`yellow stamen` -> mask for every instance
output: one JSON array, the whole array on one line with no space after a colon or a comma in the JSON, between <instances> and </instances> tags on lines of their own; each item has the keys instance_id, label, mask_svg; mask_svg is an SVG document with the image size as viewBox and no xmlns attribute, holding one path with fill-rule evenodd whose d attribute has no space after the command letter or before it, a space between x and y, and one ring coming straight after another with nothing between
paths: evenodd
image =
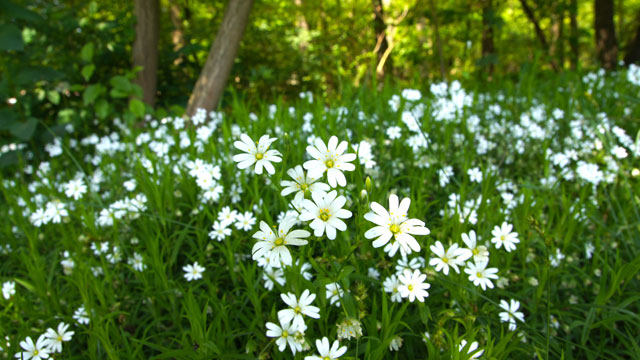
<instances>
[{"instance_id":1,"label":"yellow stamen","mask_svg":"<svg viewBox=\"0 0 640 360\"><path fill-rule=\"evenodd\" d=\"M274 243L276 246L280 246L283 245L284 241L284 239L280 237L276 239L275 239Z\"/></svg>"},{"instance_id":2,"label":"yellow stamen","mask_svg":"<svg viewBox=\"0 0 640 360\"><path fill-rule=\"evenodd\" d=\"M332 168L334 166L334 162L331 160L327 160L325 163L325 164L327 167L328 168Z\"/></svg>"},{"instance_id":3,"label":"yellow stamen","mask_svg":"<svg viewBox=\"0 0 640 360\"><path fill-rule=\"evenodd\" d=\"M255 157L258 161L259 160L263 159L264 155L265 154L260 153L256 153Z\"/></svg>"},{"instance_id":4,"label":"yellow stamen","mask_svg":"<svg viewBox=\"0 0 640 360\"><path fill-rule=\"evenodd\" d=\"M389 229L394 235L400 232L400 226L396 224L392 224L394 225L391 225Z\"/></svg>"},{"instance_id":5,"label":"yellow stamen","mask_svg":"<svg viewBox=\"0 0 640 360\"><path fill-rule=\"evenodd\" d=\"M413 285L408 285L408 287L407 287L409 291L412 291L413 289Z\"/></svg>"}]
</instances>

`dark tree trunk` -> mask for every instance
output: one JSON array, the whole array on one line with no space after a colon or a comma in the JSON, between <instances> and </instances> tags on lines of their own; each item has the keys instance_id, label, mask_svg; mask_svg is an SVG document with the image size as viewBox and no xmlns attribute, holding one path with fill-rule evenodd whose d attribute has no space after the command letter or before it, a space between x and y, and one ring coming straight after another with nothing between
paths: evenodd
<instances>
[{"instance_id":1,"label":"dark tree trunk","mask_svg":"<svg viewBox=\"0 0 640 360\"><path fill-rule=\"evenodd\" d=\"M577 18L578 13L577 0L570 0L569 12L570 16L570 31L569 44L571 49L570 54L571 69L573 70L577 69L578 65L579 57L579 36Z\"/></svg>"},{"instance_id":2,"label":"dark tree trunk","mask_svg":"<svg viewBox=\"0 0 640 360\"><path fill-rule=\"evenodd\" d=\"M189 99L187 109L187 115L192 116L198 108L203 108L209 111L216 108L223 93L226 82L229 76L245 29L248 22L250 12L253 5L253 0L229 0L222 24L211 47L206 62L196 83L193 91Z\"/></svg>"},{"instance_id":3,"label":"dark tree trunk","mask_svg":"<svg viewBox=\"0 0 640 360\"><path fill-rule=\"evenodd\" d=\"M559 68L562 69L564 64L564 40L563 36L564 26L564 3L561 1L555 1L551 16L551 32L550 56L559 63Z\"/></svg>"},{"instance_id":4,"label":"dark tree trunk","mask_svg":"<svg viewBox=\"0 0 640 360\"><path fill-rule=\"evenodd\" d=\"M169 8L170 15L170 19L173 26L171 37L173 45L173 50L177 52L185 46L184 31L182 21L182 13L179 6L175 2L175 0L171 0ZM179 55L174 61L174 65L179 65L183 60L183 55Z\"/></svg>"},{"instance_id":5,"label":"dark tree trunk","mask_svg":"<svg viewBox=\"0 0 640 360\"><path fill-rule=\"evenodd\" d=\"M547 55L549 55L549 47L547 39L533 10L529 5L526 0L520 0L521 5L527 17L531 22L534 26L535 31L536 35ZM551 58L550 62L552 67L555 71L559 70L555 59Z\"/></svg>"},{"instance_id":6,"label":"dark tree trunk","mask_svg":"<svg viewBox=\"0 0 640 360\"><path fill-rule=\"evenodd\" d=\"M493 7L493 0L483 0L482 26L482 57L485 59L495 55L494 32L494 17L495 15ZM492 76L494 71L494 64L492 60L489 66L489 76Z\"/></svg>"},{"instance_id":7,"label":"dark tree trunk","mask_svg":"<svg viewBox=\"0 0 640 360\"><path fill-rule=\"evenodd\" d=\"M134 9L137 20L135 28L136 37L133 46L132 62L134 67L142 67L142 70L138 72L135 82L142 88L144 102L154 107L156 99L157 83L158 53L159 11L159 0L134 0Z\"/></svg>"},{"instance_id":8,"label":"dark tree trunk","mask_svg":"<svg viewBox=\"0 0 640 360\"><path fill-rule=\"evenodd\" d=\"M602 67L608 70L614 69L617 64L617 58L618 48L615 31L614 18L614 7L613 0L595 0L595 20L594 25L597 57Z\"/></svg>"},{"instance_id":9,"label":"dark tree trunk","mask_svg":"<svg viewBox=\"0 0 640 360\"><path fill-rule=\"evenodd\" d=\"M625 64L640 63L640 12L636 18L636 24L638 24L637 29L635 35L632 39L628 44L626 48L626 52L624 60Z\"/></svg>"},{"instance_id":10,"label":"dark tree trunk","mask_svg":"<svg viewBox=\"0 0 640 360\"><path fill-rule=\"evenodd\" d=\"M386 35L387 26L384 20L384 12L382 0L372 0L372 4L374 16L373 26L376 38L375 39L377 60L377 64L384 62L382 67L378 66L381 71L377 71L377 77L383 77L385 73L390 73L392 68L392 61L390 55L386 53L389 51L389 44Z\"/></svg>"}]
</instances>

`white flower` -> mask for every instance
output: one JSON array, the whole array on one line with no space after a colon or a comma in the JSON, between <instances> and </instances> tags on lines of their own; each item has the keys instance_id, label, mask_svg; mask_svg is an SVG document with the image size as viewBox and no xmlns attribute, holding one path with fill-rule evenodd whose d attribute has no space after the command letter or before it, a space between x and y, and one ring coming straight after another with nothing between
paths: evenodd
<instances>
[{"instance_id":1,"label":"white flower","mask_svg":"<svg viewBox=\"0 0 640 360\"><path fill-rule=\"evenodd\" d=\"M87 186L84 183L82 179L77 179L70 181L64 185L65 191L65 195L70 198L77 200L81 198L83 194L85 194L87 190Z\"/></svg>"},{"instance_id":2,"label":"white flower","mask_svg":"<svg viewBox=\"0 0 640 360\"><path fill-rule=\"evenodd\" d=\"M459 270L458 266L464 266L464 261L458 256L461 254L457 244L454 244L445 251L444 247L440 241L436 241L435 245L430 246L431 251L438 257L430 259L429 265L434 266L436 271L441 271L447 276L449 272L449 267L452 267L459 274Z\"/></svg>"},{"instance_id":3,"label":"white flower","mask_svg":"<svg viewBox=\"0 0 640 360\"><path fill-rule=\"evenodd\" d=\"M34 226L39 227L49 222L49 219L43 208L39 208L30 215L29 219Z\"/></svg>"},{"instance_id":4,"label":"white flower","mask_svg":"<svg viewBox=\"0 0 640 360\"><path fill-rule=\"evenodd\" d=\"M133 267L133 269L137 271L141 271L145 270L146 266L143 259L142 255L136 252L135 251L133 255L128 261L129 265Z\"/></svg>"},{"instance_id":5,"label":"white flower","mask_svg":"<svg viewBox=\"0 0 640 360\"><path fill-rule=\"evenodd\" d=\"M402 297L399 291L399 288L402 284L396 275L392 275L384 280L383 285L384 291L391 294L391 300L394 302L401 302Z\"/></svg>"},{"instance_id":6,"label":"white flower","mask_svg":"<svg viewBox=\"0 0 640 360\"><path fill-rule=\"evenodd\" d=\"M417 298L419 302L424 302L424 298L429 296L429 294L426 290L430 288L430 284L425 282L427 276L423 274L418 270L414 270L413 273L409 270L405 270L403 274L398 277L402 285L398 287L398 290L403 299L408 297L410 302L412 302Z\"/></svg>"},{"instance_id":7,"label":"white flower","mask_svg":"<svg viewBox=\"0 0 640 360\"><path fill-rule=\"evenodd\" d=\"M307 146L306 150L313 160L306 161L303 166L308 170L308 176L315 178L319 178L327 171L327 179L330 186L335 188L337 185L346 186L346 179L342 171L351 171L355 170L355 165L349 163L357 158L355 153L343 154L347 150L348 142L342 141L339 145L337 136L332 136L326 146L320 138L315 139L315 146Z\"/></svg>"},{"instance_id":8,"label":"white flower","mask_svg":"<svg viewBox=\"0 0 640 360\"><path fill-rule=\"evenodd\" d=\"M297 351L301 351L301 344L297 342L294 335L298 331L297 327L293 325L288 322L281 322L280 327L274 323L268 322L266 324L267 329L266 336L268 337L277 338L275 342L278 347L280 352L284 351L287 345L288 344L293 354L295 355Z\"/></svg>"},{"instance_id":9,"label":"white flower","mask_svg":"<svg viewBox=\"0 0 640 360\"><path fill-rule=\"evenodd\" d=\"M191 281L200 279L202 278L202 274L205 270L205 268L204 267L199 265L198 262L194 262L193 266L190 264L186 265L182 268L185 273L184 276L187 281Z\"/></svg>"},{"instance_id":10,"label":"white flower","mask_svg":"<svg viewBox=\"0 0 640 360\"><path fill-rule=\"evenodd\" d=\"M469 176L471 182L475 182L480 183L482 182L483 176L482 171L477 167L470 169L467 171L467 175Z\"/></svg>"},{"instance_id":11,"label":"white flower","mask_svg":"<svg viewBox=\"0 0 640 360\"><path fill-rule=\"evenodd\" d=\"M493 289L494 286L490 279L496 279L498 278L497 274L498 270L497 268L485 268L488 264L488 260L483 260L481 261L476 261L475 263L469 262L467 263L467 267L464 269L465 273L469 274L469 280L472 281L475 286L481 286L484 291L488 287Z\"/></svg>"},{"instance_id":12,"label":"white flower","mask_svg":"<svg viewBox=\"0 0 640 360\"><path fill-rule=\"evenodd\" d=\"M395 335L397 336L393 337L389 345L389 351L400 351L398 350L402 347L403 341L403 340L399 335Z\"/></svg>"},{"instance_id":13,"label":"white flower","mask_svg":"<svg viewBox=\"0 0 640 360\"><path fill-rule=\"evenodd\" d=\"M305 360L334 360L340 358L347 351L347 347L345 346L340 347L339 341L335 340L332 345L330 343L327 337L324 337L320 340L316 340L316 345L319 355L307 356L306 355Z\"/></svg>"},{"instance_id":14,"label":"white flower","mask_svg":"<svg viewBox=\"0 0 640 360\"><path fill-rule=\"evenodd\" d=\"M84 306L79 307L74 313L73 318L75 320L80 324L89 324L90 319L89 319L87 311L86 311Z\"/></svg>"},{"instance_id":15,"label":"white flower","mask_svg":"<svg viewBox=\"0 0 640 360\"><path fill-rule=\"evenodd\" d=\"M304 315L317 319L320 319L319 308L310 304L316 299L316 294L310 294L310 291L306 288L298 300L294 293L281 294L281 298L289 307L288 309L280 310L278 313L278 317L281 323L292 322L292 325L298 328L304 328L305 326L303 316Z\"/></svg>"},{"instance_id":16,"label":"white flower","mask_svg":"<svg viewBox=\"0 0 640 360\"><path fill-rule=\"evenodd\" d=\"M302 202L303 209L300 216L300 220L305 221L313 220L309 226L314 230L314 235L318 237L322 236L326 232L328 238L332 240L336 239L336 230L344 231L348 228L345 223L340 219L349 219L353 214L348 210L342 208L346 202L345 196L338 196L336 191L334 190L326 194L317 192L311 194L313 201L306 199Z\"/></svg>"},{"instance_id":17,"label":"white flower","mask_svg":"<svg viewBox=\"0 0 640 360\"><path fill-rule=\"evenodd\" d=\"M256 232L253 237L260 240L253 246L252 253L252 258L256 260L263 257L268 257L271 263L281 263L288 266L292 264L292 258L287 245L301 246L309 243L304 238L310 236L309 232L305 230L294 230L290 232L291 227L295 224L296 220L292 218L287 218L279 225L277 233L272 230L266 222L260 221L260 231Z\"/></svg>"},{"instance_id":18,"label":"white flower","mask_svg":"<svg viewBox=\"0 0 640 360\"><path fill-rule=\"evenodd\" d=\"M354 318L346 317L341 323L337 324L337 334L338 340L348 339L354 338L358 339L363 335L361 322Z\"/></svg>"},{"instance_id":19,"label":"white flower","mask_svg":"<svg viewBox=\"0 0 640 360\"><path fill-rule=\"evenodd\" d=\"M397 195L393 194L389 198L389 211L376 202L371 202L371 207L372 211L364 215L365 219L377 225L366 232L364 236L368 239L377 238L373 242L373 247L377 248L385 245L389 243L384 249L390 256L394 256L399 247L402 254L409 254L413 251L420 251L420 246L416 240L412 235L428 235L430 231L423 222L417 219L407 219L408 210L411 202L409 198L404 198L399 204Z\"/></svg>"},{"instance_id":20,"label":"white flower","mask_svg":"<svg viewBox=\"0 0 640 360\"><path fill-rule=\"evenodd\" d=\"M28 337L23 341L20 342L20 346L24 351L15 354L15 358L19 359L30 360L38 360L45 359L49 358L50 354L49 350L46 346L46 339L44 334L40 335L35 344L32 339Z\"/></svg>"},{"instance_id":21,"label":"white flower","mask_svg":"<svg viewBox=\"0 0 640 360\"><path fill-rule=\"evenodd\" d=\"M492 232L493 237L490 241L495 244L496 248L499 249L503 244L506 251L509 252L516 249L516 244L520 242L518 238L518 234L516 232L512 232L513 226L505 222L503 222L501 226L495 226Z\"/></svg>"},{"instance_id":22,"label":"white flower","mask_svg":"<svg viewBox=\"0 0 640 360\"><path fill-rule=\"evenodd\" d=\"M476 359L480 357L484 352L484 350L480 350L476 351L478 348L478 342L474 342L470 344L469 348L467 350L467 354L472 356L468 359ZM461 351L465 348L467 344L467 340L462 340L459 346L459 351Z\"/></svg>"},{"instance_id":23,"label":"white flower","mask_svg":"<svg viewBox=\"0 0 640 360\"><path fill-rule=\"evenodd\" d=\"M62 343L67 342L71 340L74 333L73 331L67 331L69 324L65 324L64 322L60 322L56 330L49 328L44 335L46 337L45 344L49 351L53 353L58 353L62 352Z\"/></svg>"},{"instance_id":24,"label":"white flower","mask_svg":"<svg viewBox=\"0 0 640 360\"><path fill-rule=\"evenodd\" d=\"M484 260L488 261L489 255L489 251L485 246L477 244L477 239L475 231L471 230L468 234L463 233L461 236L464 243L466 244L467 248L459 248L460 255L460 259L465 261L472 257L476 262Z\"/></svg>"},{"instance_id":25,"label":"white flower","mask_svg":"<svg viewBox=\"0 0 640 360\"><path fill-rule=\"evenodd\" d=\"M228 226L230 223L221 222L215 221L212 227L213 231L209 232L209 237L216 240L221 241L227 236L231 235L231 231L232 231Z\"/></svg>"},{"instance_id":26,"label":"white flower","mask_svg":"<svg viewBox=\"0 0 640 360\"><path fill-rule=\"evenodd\" d=\"M390 126L386 131L387 136L392 140L397 139L401 137L401 128L397 126Z\"/></svg>"},{"instance_id":27,"label":"white flower","mask_svg":"<svg viewBox=\"0 0 640 360\"><path fill-rule=\"evenodd\" d=\"M280 152L276 150L268 150L269 146L278 138L271 138L267 135L263 135L256 144L247 134L241 134L240 137L241 141L234 141L234 147L246 153L244 154L238 154L233 156L233 161L238 162L238 169L246 169L255 163L255 171L258 175L262 174L264 168L271 175L275 174L275 169L271 162L281 162Z\"/></svg>"},{"instance_id":28,"label":"white flower","mask_svg":"<svg viewBox=\"0 0 640 360\"><path fill-rule=\"evenodd\" d=\"M276 268L270 266L265 268L261 278L265 281L264 286L267 290L272 290L274 286L274 282L282 286L285 285L286 281L284 275L284 271L280 268Z\"/></svg>"},{"instance_id":29,"label":"white flower","mask_svg":"<svg viewBox=\"0 0 640 360\"><path fill-rule=\"evenodd\" d=\"M225 227L229 224L230 224L236 221L236 216L237 218L238 213L236 210L232 210L229 206L224 206L220 211L217 216L218 220L220 223L225 225Z\"/></svg>"},{"instance_id":30,"label":"white flower","mask_svg":"<svg viewBox=\"0 0 640 360\"><path fill-rule=\"evenodd\" d=\"M7 281L3 283L2 289L3 297L8 300L10 298L16 293L15 286L15 282L11 281Z\"/></svg>"},{"instance_id":31,"label":"white flower","mask_svg":"<svg viewBox=\"0 0 640 360\"><path fill-rule=\"evenodd\" d=\"M506 311L498 313L502 322L507 322L509 325L509 331L516 331L516 319L524 323L524 313L517 311L520 307L520 302L516 300L511 299L510 302L503 300L500 301L500 307Z\"/></svg>"},{"instance_id":32,"label":"white flower","mask_svg":"<svg viewBox=\"0 0 640 360\"><path fill-rule=\"evenodd\" d=\"M344 293L344 291L343 291L338 283L330 283L325 286L326 290L326 298L329 299L331 305L335 305L338 306L340 305L340 300Z\"/></svg>"},{"instance_id":33,"label":"white flower","mask_svg":"<svg viewBox=\"0 0 640 360\"><path fill-rule=\"evenodd\" d=\"M306 192L312 193L318 191L327 193L331 188L326 184L318 182L319 178L313 178L305 175L304 171L300 165L299 165L294 168L288 170L287 173L294 181L281 181L281 186L285 187L281 192L281 196L286 196L295 192L294 204L299 204L304 198Z\"/></svg>"},{"instance_id":34,"label":"white flower","mask_svg":"<svg viewBox=\"0 0 640 360\"><path fill-rule=\"evenodd\" d=\"M235 225L238 230L250 231L255 223L256 219L250 211L247 211L242 214L238 214L235 219L236 221Z\"/></svg>"}]
</instances>

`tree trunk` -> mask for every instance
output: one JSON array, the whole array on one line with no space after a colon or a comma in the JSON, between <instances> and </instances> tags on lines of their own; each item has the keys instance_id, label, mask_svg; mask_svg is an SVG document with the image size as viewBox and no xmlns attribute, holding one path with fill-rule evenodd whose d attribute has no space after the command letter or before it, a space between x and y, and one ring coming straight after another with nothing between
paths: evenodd
<instances>
[{"instance_id":1,"label":"tree trunk","mask_svg":"<svg viewBox=\"0 0 640 360\"><path fill-rule=\"evenodd\" d=\"M495 15L493 7L493 0L482 0L483 5L482 22L482 58L486 59L494 55L495 55L494 32L494 17ZM492 60L489 64L489 77L493 76L494 68L494 64Z\"/></svg>"},{"instance_id":2,"label":"tree trunk","mask_svg":"<svg viewBox=\"0 0 640 360\"><path fill-rule=\"evenodd\" d=\"M308 33L310 29L307 21L305 17L304 12L302 0L294 0L299 12L297 16L297 26L300 32ZM308 40L302 40L299 45L300 50L304 52L308 47Z\"/></svg>"},{"instance_id":3,"label":"tree trunk","mask_svg":"<svg viewBox=\"0 0 640 360\"><path fill-rule=\"evenodd\" d=\"M185 45L184 31L183 29L181 11L179 6L175 2L175 0L170 0L170 6L169 10L170 14L170 18L173 28L171 35L173 46L173 50L176 52L183 48ZM173 65L179 65L183 60L183 55L180 55L174 60Z\"/></svg>"},{"instance_id":4,"label":"tree trunk","mask_svg":"<svg viewBox=\"0 0 640 360\"><path fill-rule=\"evenodd\" d=\"M206 62L196 83L193 91L189 99L186 114L190 116L195 113L198 108L203 108L209 111L216 108L223 93L226 82L229 76L245 29L248 22L250 12L253 5L254 0L229 0L222 24L211 47Z\"/></svg>"},{"instance_id":5,"label":"tree trunk","mask_svg":"<svg viewBox=\"0 0 640 360\"><path fill-rule=\"evenodd\" d=\"M618 49L615 32L614 17L614 11L613 0L595 0L595 20L594 25L596 45L596 53L601 66L608 70L611 70L615 68L617 64L617 57Z\"/></svg>"},{"instance_id":6,"label":"tree trunk","mask_svg":"<svg viewBox=\"0 0 640 360\"><path fill-rule=\"evenodd\" d=\"M542 29L540 26L539 22L535 15L533 10L528 4L525 0L520 0L521 5L527 17L531 22L534 26L535 31L536 35L547 55L549 55L549 49L548 42ZM550 62L552 67L555 71L559 70L555 59L551 58Z\"/></svg>"},{"instance_id":7,"label":"tree trunk","mask_svg":"<svg viewBox=\"0 0 640 360\"><path fill-rule=\"evenodd\" d=\"M578 66L579 56L579 36L577 19L578 11L577 0L570 0L569 10L570 18L570 32L569 43L571 50L570 55L571 69L576 70Z\"/></svg>"},{"instance_id":8,"label":"tree trunk","mask_svg":"<svg viewBox=\"0 0 640 360\"><path fill-rule=\"evenodd\" d=\"M380 64L384 60L383 66L377 66L381 70L376 72L379 78L383 77L385 72L390 72L392 65L391 58L387 53L386 57L385 54L389 48L389 44L386 35L386 25L384 19L384 14L382 0L372 0L372 4L374 16L374 28L376 45L377 63Z\"/></svg>"},{"instance_id":9,"label":"tree trunk","mask_svg":"<svg viewBox=\"0 0 640 360\"><path fill-rule=\"evenodd\" d=\"M431 10L432 24L434 28L435 43L437 48L440 68L440 72L442 79L446 79L446 74L444 56L443 51L442 44L439 32L439 27L437 15L436 5L433 0L429 0Z\"/></svg>"},{"instance_id":10,"label":"tree trunk","mask_svg":"<svg viewBox=\"0 0 640 360\"><path fill-rule=\"evenodd\" d=\"M142 67L142 70L138 72L135 82L142 88L144 102L154 107L156 99L157 83L158 53L159 11L159 0L134 0L134 9L137 20L135 28L136 37L133 46L133 57L132 62L134 67Z\"/></svg>"},{"instance_id":11,"label":"tree trunk","mask_svg":"<svg viewBox=\"0 0 640 360\"><path fill-rule=\"evenodd\" d=\"M559 68L562 69L564 64L564 45L563 41L564 19L564 3L561 1L556 1L554 4L551 15L551 42L549 50L550 56L559 63Z\"/></svg>"},{"instance_id":12,"label":"tree trunk","mask_svg":"<svg viewBox=\"0 0 640 360\"><path fill-rule=\"evenodd\" d=\"M625 64L628 65L632 63L640 63L640 13L638 13L636 23L638 26L635 35L632 39L628 44L626 48L626 52L624 60Z\"/></svg>"}]
</instances>

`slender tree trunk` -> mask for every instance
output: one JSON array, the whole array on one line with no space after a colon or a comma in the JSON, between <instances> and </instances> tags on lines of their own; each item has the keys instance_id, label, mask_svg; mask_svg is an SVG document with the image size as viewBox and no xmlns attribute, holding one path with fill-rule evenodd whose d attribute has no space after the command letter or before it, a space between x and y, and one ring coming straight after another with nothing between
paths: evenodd
<instances>
[{"instance_id":1,"label":"slender tree trunk","mask_svg":"<svg viewBox=\"0 0 640 360\"><path fill-rule=\"evenodd\" d=\"M599 62L605 69L610 70L614 69L617 64L618 48L615 31L614 16L614 7L613 0L595 0L595 18L594 27L595 31L596 51Z\"/></svg>"},{"instance_id":2,"label":"slender tree trunk","mask_svg":"<svg viewBox=\"0 0 640 360\"><path fill-rule=\"evenodd\" d=\"M564 3L561 1L555 1L551 16L551 32L550 56L559 63L559 68L563 69L564 59L563 29L564 27Z\"/></svg>"},{"instance_id":3,"label":"slender tree trunk","mask_svg":"<svg viewBox=\"0 0 640 360\"><path fill-rule=\"evenodd\" d=\"M180 8L176 3L175 0L170 0L169 13L170 11L170 19L173 26L173 29L171 33L171 37L173 45L173 50L176 52L183 48L186 44L184 36L184 31L182 21L182 16ZM179 65L183 60L183 55L179 55L174 61L174 65Z\"/></svg>"},{"instance_id":4,"label":"slender tree trunk","mask_svg":"<svg viewBox=\"0 0 640 360\"><path fill-rule=\"evenodd\" d=\"M490 57L495 55L494 32L494 17L495 15L493 7L493 0L483 0L482 26L482 58L486 59ZM489 65L489 77L493 76L494 68L494 64L492 59Z\"/></svg>"},{"instance_id":5,"label":"slender tree trunk","mask_svg":"<svg viewBox=\"0 0 640 360\"><path fill-rule=\"evenodd\" d=\"M374 19L373 23L374 27L376 46L377 63L379 64L384 60L384 66L380 67L380 71L377 71L377 75L380 79L384 76L385 72L389 73L392 68L392 61L390 55L385 56L385 54L389 48L389 44L386 35L386 24L384 20L384 12L382 0L372 0Z\"/></svg>"},{"instance_id":6,"label":"slender tree trunk","mask_svg":"<svg viewBox=\"0 0 640 360\"><path fill-rule=\"evenodd\" d=\"M142 67L142 70L138 72L135 82L142 88L143 94L143 101L153 107L155 106L157 86L158 48L159 18L159 0L134 0L134 9L137 20L135 28L136 37L133 46L133 51L132 62L134 67Z\"/></svg>"},{"instance_id":7,"label":"slender tree trunk","mask_svg":"<svg viewBox=\"0 0 640 360\"><path fill-rule=\"evenodd\" d=\"M635 35L628 44L626 48L626 52L624 60L625 64L640 63L640 13L638 13L636 19L636 24L638 24L637 29Z\"/></svg>"},{"instance_id":8,"label":"slender tree trunk","mask_svg":"<svg viewBox=\"0 0 640 360\"><path fill-rule=\"evenodd\" d=\"M249 15L253 4L253 0L229 0L223 21L212 45L207 59L188 102L187 111L187 115L192 116L198 108L203 108L209 111L216 108L223 93L226 82L229 76L245 29L249 19Z\"/></svg>"},{"instance_id":9,"label":"slender tree trunk","mask_svg":"<svg viewBox=\"0 0 640 360\"><path fill-rule=\"evenodd\" d=\"M578 65L579 57L579 36L577 19L578 11L577 0L570 0L569 12L570 16L570 31L569 44L571 49L570 54L571 69L573 70L577 69Z\"/></svg>"},{"instance_id":10,"label":"slender tree trunk","mask_svg":"<svg viewBox=\"0 0 640 360\"><path fill-rule=\"evenodd\" d=\"M442 79L446 79L446 73L444 57L442 43L439 32L439 27L437 13L436 5L434 0L430 0L429 3L430 3L432 22L434 29L435 43L437 48L440 68L440 72Z\"/></svg>"},{"instance_id":11,"label":"slender tree trunk","mask_svg":"<svg viewBox=\"0 0 640 360\"><path fill-rule=\"evenodd\" d=\"M309 25L305 18L303 8L303 4L302 0L295 0L295 3L299 11L298 15L297 16L297 26L300 30L300 31L308 33L309 31ZM307 41L306 40L302 40L299 45L301 51L305 51L309 45Z\"/></svg>"},{"instance_id":12,"label":"slender tree trunk","mask_svg":"<svg viewBox=\"0 0 640 360\"><path fill-rule=\"evenodd\" d=\"M536 35L547 55L549 55L549 47L548 42L545 35L533 10L529 5L526 0L520 0L521 5L527 17L531 22L534 26L535 31ZM559 69L555 59L551 58L550 63L552 67L557 72Z\"/></svg>"}]
</instances>

